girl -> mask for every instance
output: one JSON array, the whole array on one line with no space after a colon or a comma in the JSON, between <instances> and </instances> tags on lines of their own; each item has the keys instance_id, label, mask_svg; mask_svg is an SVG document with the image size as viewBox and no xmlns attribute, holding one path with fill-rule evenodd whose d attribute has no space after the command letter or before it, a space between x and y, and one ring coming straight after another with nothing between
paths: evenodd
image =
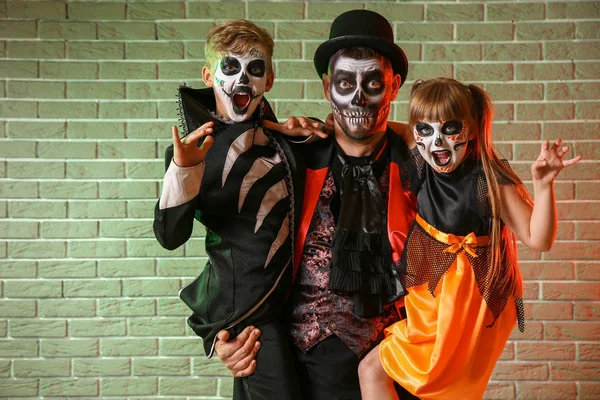
<instances>
[{"instance_id":1,"label":"girl","mask_svg":"<svg viewBox=\"0 0 600 400\"><path fill-rule=\"evenodd\" d=\"M522 284L517 262L516 237L535 251L549 251L555 239L557 220L553 182L561 169L579 161L580 157L562 160L569 148L557 140L551 146L544 140L540 155L531 167L535 200L533 204L524 186L505 161L499 159L493 147L491 136L492 110L489 98L482 89L447 78L439 78L428 81L417 81L412 88L408 128L413 132L417 151L413 150L414 159L406 166L412 190L418 198L418 213L409 233L400 264L406 269L403 280L408 292L405 301L407 318L387 328L387 337L360 363L359 374L363 399L397 399L393 380L421 399L481 399L494 367L517 320L523 331Z\"/></svg>"}]
</instances>

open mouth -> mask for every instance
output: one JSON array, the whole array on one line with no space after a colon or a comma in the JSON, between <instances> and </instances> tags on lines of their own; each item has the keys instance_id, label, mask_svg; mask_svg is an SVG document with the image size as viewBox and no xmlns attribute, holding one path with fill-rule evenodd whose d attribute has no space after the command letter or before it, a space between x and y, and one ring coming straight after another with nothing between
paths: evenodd
<instances>
[{"instance_id":1,"label":"open mouth","mask_svg":"<svg viewBox=\"0 0 600 400\"><path fill-rule=\"evenodd\" d=\"M451 152L447 150L442 150L438 151L433 151L432 154L434 161L436 165L442 167L448 165L451 160Z\"/></svg>"},{"instance_id":2,"label":"open mouth","mask_svg":"<svg viewBox=\"0 0 600 400\"><path fill-rule=\"evenodd\" d=\"M233 102L236 107L240 110L245 110L249 105L252 99L250 94L248 93L243 92L240 92L233 94L232 99Z\"/></svg>"}]
</instances>

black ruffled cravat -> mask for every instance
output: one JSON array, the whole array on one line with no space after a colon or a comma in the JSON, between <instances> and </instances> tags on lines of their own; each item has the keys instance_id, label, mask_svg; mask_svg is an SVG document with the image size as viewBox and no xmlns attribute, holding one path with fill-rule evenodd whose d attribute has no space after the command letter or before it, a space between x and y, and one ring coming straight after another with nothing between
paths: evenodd
<instances>
[{"instance_id":1,"label":"black ruffled cravat","mask_svg":"<svg viewBox=\"0 0 600 400\"><path fill-rule=\"evenodd\" d=\"M399 278L399 272L391 257L392 252L387 233L387 207L381 193L375 171L380 175L386 167L389 157L385 146L387 136L384 136L371 155L363 158L348 157L338 148L337 156L342 166L341 177L342 183L340 211L333 240L333 253L329 285L331 289L354 293L355 315L362 317L372 317L381 314L383 305L394 301L406 293Z\"/></svg>"}]
</instances>

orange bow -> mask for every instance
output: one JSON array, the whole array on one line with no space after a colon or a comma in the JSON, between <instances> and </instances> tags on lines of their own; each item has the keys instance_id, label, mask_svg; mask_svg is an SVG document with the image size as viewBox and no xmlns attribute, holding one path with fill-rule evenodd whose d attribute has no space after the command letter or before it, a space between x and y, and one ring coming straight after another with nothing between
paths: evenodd
<instances>
[{"instance_id":1,"label":"orange bow","mask_svg":"<svg viewBox=\"0 0 600 400\"><path fill-rule=\"evenodd\" d=\"M476 246L478 242L475 233L471 232L461 240L460 237L452 234L448 234L448 241L451 245L444 250L444 252L456 253L463 249L470 255L473 257L477 257L475 250L470 246Z\"/></svg>"}]
</instances>

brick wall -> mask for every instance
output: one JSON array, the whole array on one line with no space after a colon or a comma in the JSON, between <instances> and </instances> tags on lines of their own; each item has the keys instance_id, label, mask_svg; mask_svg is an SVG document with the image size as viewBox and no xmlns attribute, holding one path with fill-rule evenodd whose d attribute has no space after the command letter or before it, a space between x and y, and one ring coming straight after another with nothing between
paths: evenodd
<instances>
[{"instance_id":1,"label":"brick wall","mask_svg":"<svg viewBox=\"0 0 600 400\"><path fill-rule=\"evenodd\" d=\"M408 80L393 108L393 118L406 121L409 86L416 79L444 75L484 85L496 101L495 142L522 178L529 180L529 166L538 153L540 140L561 136L586 160L562 173L556 185L560 224L558 239L551 252L543 254L520 248L521 266L526 282L526 332L513 334L491 380L485 398L600 399L600 110L600 1L583 1L297 2L15 1L0 1L0 238L0 397L21 398L230 398L232 382L218 360L206 360L198 338L186 326L187 309L177 297L178 291L198 274L204 262L203 229L197 225L192 240L171 253L162 249L152 235L152 216L163 173L163 153L170 140L170 126L176 122L175 91L181 81L200 88L203 39L215 20L249 17L274 35L277 78L269 97L281 119L300 114L325 116L328 109L311 62L316 47L327 37L330 21L346 9L363 8L379 11L394 23L397 41L405 50L412 64Z\"/></svg>"}]
</instances>

